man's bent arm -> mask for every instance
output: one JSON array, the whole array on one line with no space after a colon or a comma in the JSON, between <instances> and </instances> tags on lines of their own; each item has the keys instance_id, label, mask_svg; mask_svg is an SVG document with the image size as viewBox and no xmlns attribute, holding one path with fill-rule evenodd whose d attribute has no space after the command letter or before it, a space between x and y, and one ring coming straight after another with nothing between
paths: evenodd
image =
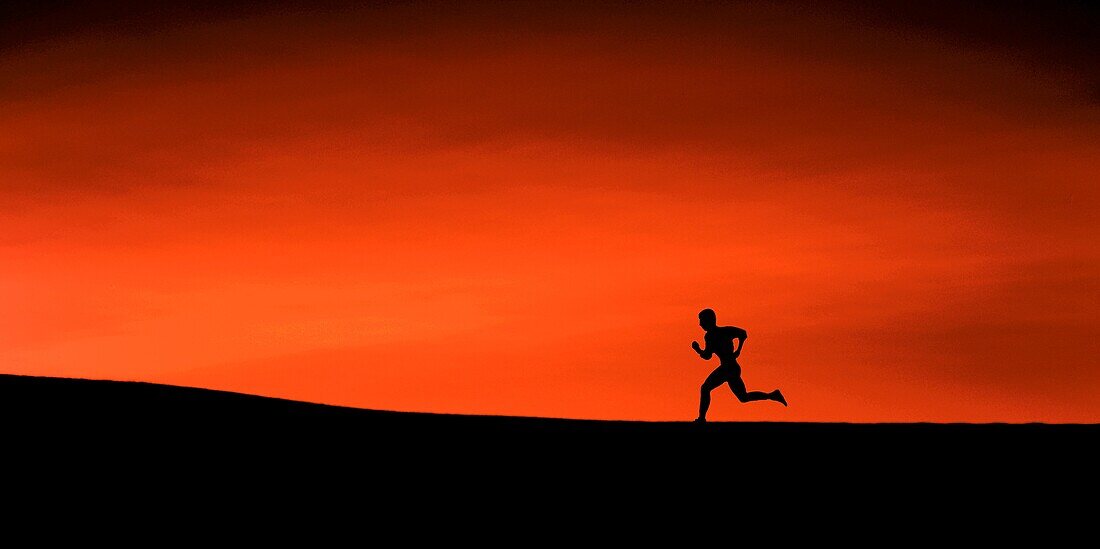
<instances>
[{"instance_id":1,"label":"man's bent arm","mask_svg":"<svg viewBox=\"0 0 1100 549\"><path fill-rule=\"evenodd\" d=\"M698 343L693 341L693 348L699 355L699 356L705 360L709 360L713 354L713 352L706 349L700 349Z\"/></svg>"},{"instance_id":2,"label":"man's bent arm","mask_svg":"<svg viewBox=\"0 0 1100 549\"><path fill-rule=\"evenodd\" d=\"M732 338L735 343L733 351L733 357L736 359L740 355L748 333L743 329L735 327L732 327L734 331Z\"/></svg>"}]
</instances>

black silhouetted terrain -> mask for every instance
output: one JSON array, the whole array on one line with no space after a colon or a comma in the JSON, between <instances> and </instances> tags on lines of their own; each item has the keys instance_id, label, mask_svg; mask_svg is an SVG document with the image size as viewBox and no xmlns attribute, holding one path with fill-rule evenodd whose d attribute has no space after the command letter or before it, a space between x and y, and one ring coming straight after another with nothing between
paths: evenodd
<instances>
[{"instance_id":1,"label":"black silhouetted terrain","mask_svg":"<svg viewBox=\"0 0 1100 549\"><path fill-rule=\"evenodd\" d=\"M297 526L323 532L334 522L351 526L365 541L381 534L445 540L474 535L574 536L600 534L628 539L676 536L704 520L752 531L779 532L786 541L862 527L895 538L915 530L928 536L980 531L984 540L1008 527L1009 513L1023 514L1036 529L1052 514L1061 520L1096 484L1094 441L1100 440L1099 425L868 424L620 422L401 413L343 408L208 390L152 384L0 375L0 450L6 502L36 515L51 517L96 517L126 532L173 520L188 531L231 528L278 532Z\"/></svg>"},{"instance_id":2,"label":"black silhouetted terrain","mask_svg":"<svg viewBox=\"0 0 1100 549\"><path fill-rule=\"evenodd\" d=\"M907 507L965 488L966 500L953 498L938 505L974 505L975 498L991 500L1005 494L1059 491L1094 478L1094 443L1100 439L1099 425L748 423L630 422L404 413L336 407L217 391L152 384L0 375L3 460L10 480L32 484L25 493L52 499L54 493L97 493L142 492L126 501L136 507L149 500L186 508L189 500L175 498L181 491L202 499L227 491L270 506L284 499L303 506L305 500L287 494L320 493L383 501L394 509L417 509L442 497L450 503L441 512L454 520L482 520L475 510L486 504L529 518L536 509L562 513L561 500L597 515L611 504L671 509L690 514L700 502L714 499L716 514L809 498L843 501L858 493L863 505L884 513L897 512L897 507L877 507L871 502L896 501Z\"/></svg>"},{"instance_id":3,"label":"black silhouetted terrain","mask_svg":"<svg viewBox=\"0 0 1100 549\"><path fill-rule=\"evenodd\" d=\"M687 422L639 422L393 412L333 406L204 389L146 383L7 375L0 375L0 408L8 434L74 436L78 438L105 437L138 438L146 441L229 437L235 445L243 445L250 439L305 437L324 438L337 433L334 444L350 444L376 437L405 439L416 445L491 438L497 444L553 440L555 444L577 437L591 448L624 444L646 444L662 451L659 444L679 440L695 443L739 445L729 437L753 437L779 443L778 456L787 451L825 452L841 450L841 444L872 447L881 452L898 442L913 451L932 450L935 445L953 445L945 449L957 453L999 443L1019 444L1043 439L1072 442L1078 437L1100 435L1100 425L1022 424L873 424L766 422L721 422L698 425Z\"/></svg>"}]
</instances>

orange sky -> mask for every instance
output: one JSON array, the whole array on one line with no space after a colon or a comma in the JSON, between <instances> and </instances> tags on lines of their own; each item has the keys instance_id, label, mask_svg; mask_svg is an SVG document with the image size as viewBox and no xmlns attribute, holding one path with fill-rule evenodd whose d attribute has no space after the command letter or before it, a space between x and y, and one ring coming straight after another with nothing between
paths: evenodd
<instances>
[{"instance_id":1,"label":"orange sky","mask_svg":"<svg viewBox=\"0 0 1100 549\"><path fill-rule=\"evenodd\" d=\"M0 49L0 331L0 368L7 373L150 380L365 407L404 410L630 419L692 419L700 382L717 363L698 360L689 345L702 337L695 315L704 306L751 333L741 361L749 389L783 388L792 407L738 403L724 387L715 393L712 420L1100 422L1100 249L1097 238L1100 113L1094 82L1070 69L992 44L779 5L732 8L553 9L554 4L519 8L454 7L236 13L114 32L83 28Z\"/></svg>"}]
</instances>

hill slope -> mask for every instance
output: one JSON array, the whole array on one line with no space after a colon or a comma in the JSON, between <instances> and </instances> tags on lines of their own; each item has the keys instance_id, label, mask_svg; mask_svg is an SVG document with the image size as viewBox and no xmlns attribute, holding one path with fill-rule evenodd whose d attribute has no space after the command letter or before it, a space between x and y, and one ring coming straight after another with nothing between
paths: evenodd
<instances>
[{"instance_id":1,"label":"hill slope","mask_svg":"<svg viewBox=\"0 0 1100 549\"><path fill-rule=\"evenodd\" d=\"M159 425L176 429L211 429L215 431L247 425L259 430L304 427L323 430L334 426L354 427L365 432L384 433L471 435L509 435L540 434L662 436L687 434L706 437L875 437L881 442L886 437L985 438L986 442L1001 437L1070 437L1100 434L1100 424L1086 425L1028 424L869 424L769 422L713 422L702 426L683 422L606 421L504 416L485 416L381 411L319 404L222 391L151 383L24 376L0 374L0 410L9 417L33 418L27 425L58 428L70 424L108 422L119 429Z\"/></svg>"},{"instance_id":2,"label":"hill slope","mask_svg":"<svg viewBox=\"0 0 1100 549\"><path fill-rule=\"evenodd\" d=\"M299 475L366 476L373 487L387 486L403 493L410 487L465 486L468 490L536 483L546 489L564 486L617 485L634 491L704 482L734 482L736 486L830 483L837 489L937 485L954 482L977 483L1016 488L1031 481L1047 487L1051 475L1092 475L1090 462L1100 425L715 423L700 426L685 422L622 422L405 413L344 408L201 389L152 384L0 375L0 406L8 457L57 470L92 465L131 472L153 467L159 472L184 470L219 475L272 474L282 483Z\"/></svg>"},{"instance_id":3,"label":"hill slope","mask_svg":"<svg viewBox=\"0 0 1100 549\"><path fill-rule=\"evenodd\" d=\"M1100 434L1100 424L1078 425L1050 424L911 424L897 423L881 424L758 422L716 422L701 426L680 422L650 422L575 420L547 418L394 412L334 406L215 390L150 383L26 376L0 374L0 411L29 413L39 418L112 419L123 423L144 422L154 419L195 425L207 422L220 424L228 420L245 420L261 424L286 421L313 422L352 421L366 428L430 429L440 427L467 429L472 432L483 431L599 433L663 433L678 432L740 434L790 433L826 433L832 436L856 432L879 436L900 432L910 436L922 433L950 434L1003 433L1017 436L1037 433Z\"/></svg>"}]
</instances>

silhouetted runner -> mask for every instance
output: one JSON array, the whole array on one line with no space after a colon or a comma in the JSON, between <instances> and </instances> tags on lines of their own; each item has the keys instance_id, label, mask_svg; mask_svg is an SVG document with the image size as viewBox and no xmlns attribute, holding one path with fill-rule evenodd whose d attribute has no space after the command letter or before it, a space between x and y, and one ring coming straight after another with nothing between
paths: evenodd
<instances>
[{"instance_id":1,"label":"silhouetted runner","mask_svg":"<svg viewBox=\"0 0 1100 549\"><path fill-rule=\"evenodd\" d=\"M739 356L743 348L747 333L744 329L732 326L717 326L715 312L710 309L705 309L699 313L700 326L705 330L705 349L701 349L696 341L692 341L692 348L705 360L709 360L713 354L720 358L720 366L711 373L702 384L699 411L699 416L695 422L705 422L710 403L710 392L726 382L741 403L762 400L773 400L787 406L787 402L779 389L766 393L759 391L748 392L741 378L741 369L736 360ZM739 340L735 348L733 340Z\"/></svg>"}]
</instances>

